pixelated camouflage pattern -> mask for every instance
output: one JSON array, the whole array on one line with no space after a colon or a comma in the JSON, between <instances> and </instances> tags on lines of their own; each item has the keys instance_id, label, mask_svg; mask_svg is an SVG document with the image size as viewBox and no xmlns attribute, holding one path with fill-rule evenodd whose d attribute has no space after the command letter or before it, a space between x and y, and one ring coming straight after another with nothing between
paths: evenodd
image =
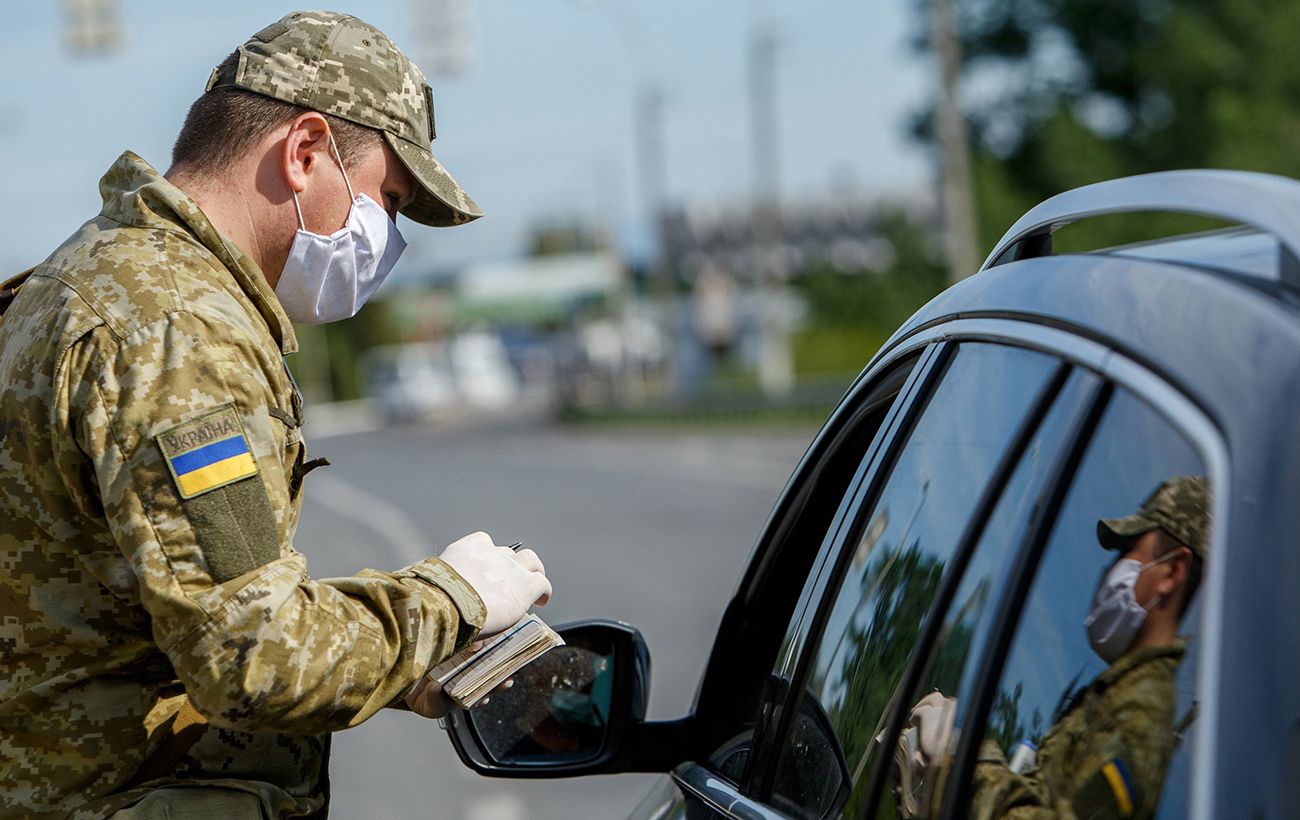
<instances>
[{"instance_id":1,"label":"pixelated camouflage pattern","mask_svg":"<svg viewBox=\"0 0 1300 820\"><path fill-rule=\"evenodd\" d=\"M443 562L432 558L396 572L364 570L353 577L313 581L292 542L302 500L293 489L294 467L302 458L301 405L280 357L296 348L292 328L255 263L219 235L192 201L128 151L102 180L103 210L34 271L0 323L0 657L0 817L103 817L142 798L148 788L124 788L163 739L186 696L212 724L169 776L149 784L204 782L257 796L268 817L314 810L323 802L318 788L326 733L358 724L408 692L424 672L474 636L485 612L475 592ZM262 482L273 509L279 557L223 584L215 582L199 544L202 524L188 517L155 436L221 406L235 407L260 470L245 482Z\"/></svg>"},{"instance_id":2,"label":"pixelated camouflage pattern","mask_svg":"<svg viewBox=\"0 0 1300 820\"><path fill-rule=\"evenodd\" d=\"M1171 645L1141 649L1119 660L1085 688L1072 707L1055 723L1039 745L1035 768L1020 776L1009 769L1001 749L990 739L983 743L976 767L969 816L973 820L1063 820L1128 816L1140 820L1154 816L1168 765L1177 744L1175 732L1175 673L1188 645L1182 638ZM1122 815L1109 788L1097 788L1103 765L1119 759L1130 778L1134 802L1132 815Z\"/></svg>"},{"instance_id":3,"label":"pixelated camouflage pattern","mask_svg":"<svg viewBox=\"0 0 1300 820\"><path fill-rule=\"evenodd\" d=\"M1158 528L1162 529L1205 559L1208 551L1211 495L1208 481L1205 476L1174 477L1161 483L1135 514L1119 519L1103 519L1098 522L1098 540L1108 549L1126 550L1129 538Z\"/></svg>"},{"instance_id":4,"label":"pixelated camouflage pattern","mask_svg":"<svg viewBox=\"0 0 1300 820\"><path fill-rule=\"evenodd\" d=\"M219 66L212 74L207 90L233 86L378 129L419 184L416 199L401 212L416 222L439 226L460 225L482 216L483 212L431 153L430 144L435 136L432 92L421 70L381 31L352 16L328 11L303 11L291 13L256 34L238 48L238 61L223 72Z\"/></svg>"}]
</instances>

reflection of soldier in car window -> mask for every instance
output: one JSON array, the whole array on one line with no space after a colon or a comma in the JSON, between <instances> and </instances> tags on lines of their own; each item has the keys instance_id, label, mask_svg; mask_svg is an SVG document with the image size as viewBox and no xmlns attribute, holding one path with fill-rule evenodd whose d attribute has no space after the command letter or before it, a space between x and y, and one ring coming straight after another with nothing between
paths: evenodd
<instances>
[{"instance_id":1,"label":"reflection of soldier in car window","mask_svg":"<svg viewBox=\"0 0 1300 820\"><path fill-rule=\"evenodd\" d=\"M1179 621L1197 591L1207 548L1209 492L1204 476L1172 478L1162 483L1137 512L1124 518L1099 520L1096 533L1102 546L1121 554L1103 575L1084 623L1092 647L1110 666L1093 681L1064 697L1059 715L1033 754L1023 749L1009 765L1002 749L992 740L984 741L976 770L970 816L981 819L1009 817L1151 817L1155 811L1168 764L1177 745L1180 726L1176 726L1175 674L1188 643L1177 635Z\"/></svg>"}]
</instances>

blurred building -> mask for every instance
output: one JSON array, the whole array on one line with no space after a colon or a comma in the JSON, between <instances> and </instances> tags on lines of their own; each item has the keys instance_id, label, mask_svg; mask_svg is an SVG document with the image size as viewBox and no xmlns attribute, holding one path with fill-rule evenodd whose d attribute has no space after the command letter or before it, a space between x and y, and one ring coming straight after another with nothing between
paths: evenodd
<instances>
[{"instance_id":1,"label":"blurred building","mask_svg":"<svg viewBox=\"0 0 1300 820\"><path fill-rule=\"evenodd\" d=\"M778 218L777 251L783 258L783 269L793 277L813 266L826 266L846 272L877 271L889 268L894 263L894 247L881 233L879 202L853 198L838 197L783 205ZM720 271L748 283L759 268L758 251L760 244L752 205L730 207L691 207L668 212L661 219L664 260L681 281L692 283L701 275L714 276Z\"/></svg>"},{"instance_id":2,"label":"blurred building","mask_svg":"<svg viewBox=\"0 0 1300 820\"><path fill-rule=\"evenodd\" d=\"M511 260L473 263L464 267L457 278L456 297L457 314L462 321L481 319L497 322L565 324L578 314L613 311L625 297L629 285L625 268L616 256L603 252L554 254Z\"/></svg>"}]
</instances>

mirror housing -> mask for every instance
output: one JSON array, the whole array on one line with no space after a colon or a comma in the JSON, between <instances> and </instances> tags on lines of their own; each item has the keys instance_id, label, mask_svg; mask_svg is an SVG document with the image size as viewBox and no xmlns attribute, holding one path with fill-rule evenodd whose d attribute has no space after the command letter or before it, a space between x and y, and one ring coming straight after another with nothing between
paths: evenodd
<instances>
[{"instance_id":1,"label":"mirror housing","mask_svg":"<svg viewBox=\"0 0 1300 820\"><path fill-rule=\"evenodd\" d=\"M641 633L631 624L603 619L588 619L555 627L566 643L553 649L506 680L470 710L456 710L441 720L459 757L470 769L487 776L523 778L550 778L643 769L644 761L628 759L628 750L638 748L646 726L650 664L649 653Z\"/></svg>"}]
</instances>

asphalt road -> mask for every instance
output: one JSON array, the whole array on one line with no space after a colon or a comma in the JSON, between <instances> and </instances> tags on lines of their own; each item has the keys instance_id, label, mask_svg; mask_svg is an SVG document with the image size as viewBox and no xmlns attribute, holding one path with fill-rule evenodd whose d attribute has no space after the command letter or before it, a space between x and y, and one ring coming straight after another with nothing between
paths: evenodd
<instances>
[{"instance_id":1,"label":"asphalt road","mask_svg":"<svg viewBox=\"0 0 1300 820\"><path fill-rule=\"evenodd\" d=\"M688 710L721 613L742 572L756 536L780 490L815 431L807 428L764 433L584 431L553 428L458 430L406 427L316 437L307 427L311 455L329 457L334 466L314 472L306 481L307 500L295 542L316 578L351 574L364 567L395 569L426 556L465 533L485 529L499 544L522 540L539 552L554 586L554 599L539 612L551 624L594 615L630 621L643 631L652 653L651 718L676 718ZM480 778L462 766L437 723L394 711L334 737L332 761L333 817L433 817L505 820L624 817L650 789L654 776L624 775L563 780L529 781Z\"/></svg>"}]
</instances>

